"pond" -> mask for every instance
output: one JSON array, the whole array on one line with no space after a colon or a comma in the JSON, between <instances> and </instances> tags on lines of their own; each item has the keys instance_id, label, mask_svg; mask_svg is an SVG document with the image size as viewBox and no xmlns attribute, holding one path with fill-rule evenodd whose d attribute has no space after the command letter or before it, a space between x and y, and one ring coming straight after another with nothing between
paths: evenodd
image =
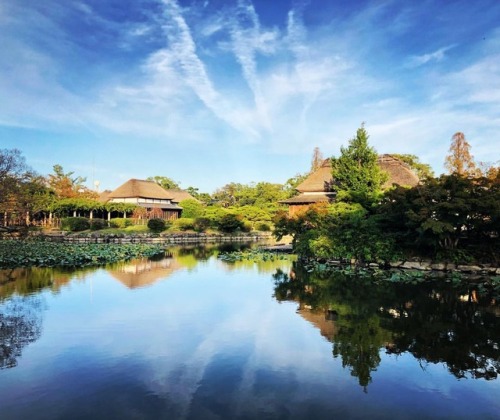
<instances>
[{"instance_id":1,"label":"pond","mask_svg":"<svg viewBox=\"0 0 500 420\"><path fill-rule=\"evenodd\" d=\"M326 277L307 273L289 258L261 261L226 261L216 257L220 251L215 247L170 248L165 258L153 260L143 259L83 270L37 269L18 269L0 272L0 419L327 419L500 418L500 311L495 302L480 300L446 283L435 284L375 286L338 275Z\"/></svg>"}]
</instances>

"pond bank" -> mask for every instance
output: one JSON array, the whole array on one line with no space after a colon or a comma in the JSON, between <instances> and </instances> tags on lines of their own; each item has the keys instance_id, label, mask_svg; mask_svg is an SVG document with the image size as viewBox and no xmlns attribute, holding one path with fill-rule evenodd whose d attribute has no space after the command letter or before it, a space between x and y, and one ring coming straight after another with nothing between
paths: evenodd
<instances>
[{"instance_id":1,"label":"pond bank","mask_svg":"<svg viewBox=\"0 0 500 420\"><path fill-rule=\"evenodd\" d=\"M135 243L158 244L186 244L209 243L232 242L253 242L267 240L271 238L270 234L266 232L257 232L253 233L223 234L191 233L184 233L142 234L131 235L117 234L110 234L102 235L95 233L82 235L55 234L42 235L44 239L49 241L69 243L109 243L122 244Z\"/></svg>"},{"instance_id":2,"label":"pond bank","mask_svg":"<svg viewBox=\"0 0 500 420\"><path fill-rule=\"evenodd\" d=\"M469 276L491 276L500 275L500 267L490 264L459 264L448 262L435 262L431 260L419 259L421 260L414 260L398 261L383 263L366 263L362 268L370 270L404 271L417 271L431 274L435 273L437 275L441 274L460 273L466 274ZM352 267L356 265L354 261L317 258L310 258L302 257L301 261L306 264L321 264L327 267L336 268L350 266Z\"/></svg>"}]
</instances>

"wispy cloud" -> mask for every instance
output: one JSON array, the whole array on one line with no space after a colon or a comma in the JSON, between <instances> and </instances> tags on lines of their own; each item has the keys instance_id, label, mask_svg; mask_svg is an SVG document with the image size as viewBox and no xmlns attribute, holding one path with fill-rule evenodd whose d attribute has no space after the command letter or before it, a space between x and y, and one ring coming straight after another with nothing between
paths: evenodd
<instances>
[{"instance_id":1,"label":"wispy cloud","mask_svg":"<svg viewBox=\"0 0 500 420\"><path fill-rule=\"evenodd\" d=\"M451 49L456 47L456 44L452 44L441 48L431 53L423 54L424 55L413 56L409 57L406 63L406 67L413 68L421 66L431 62L438 62L442 61L445 57L445 53Z\"/></svg>"}]
</instances>

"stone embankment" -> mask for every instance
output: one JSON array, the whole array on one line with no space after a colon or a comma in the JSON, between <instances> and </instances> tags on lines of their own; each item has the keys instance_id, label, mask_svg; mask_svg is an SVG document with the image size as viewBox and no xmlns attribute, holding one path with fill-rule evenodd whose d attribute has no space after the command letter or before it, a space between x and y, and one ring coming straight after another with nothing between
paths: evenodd
<instances>
[{"instance_id":1,"label":"stone embankment","mask_svg":"<svg viewBox=\"0 0 500 420\"><path fill-rule=\"evenodd\" d=\"M256 233L222 234L188 233L164 234L147 234L127 235L111 234L107 235L91 234L79 235L57 234L46 235L44 239L53 241L69 243L114 243L118 244L137 243L160 244L189 244L210 243L233 242L255 242L270 239L269 233L257 232Z\"/></svg>"},{"instance_id":2,"label":"stone embankment","mask_svg":"<svg viewBox=\"0 0 500 420\"><path fill-rule=\"evenodd\" d=\"M490 264L476 264L472 265L449 263L451 262L433 262L429 260L413 260L409 261L398 261L380 264L378 263L369 263L364 266L369 269L401 270L404 271L408 270L439 273L462 273L473 276L476 275L480 276L491 275L500 275L500 267ZM313 261L325 264L334 267L340 267L348 265L356 265L356 261L347 261L323 259L312 259ZM311 261L311 259L304 259L307 261Z\"/></svg>"}]
</instances>

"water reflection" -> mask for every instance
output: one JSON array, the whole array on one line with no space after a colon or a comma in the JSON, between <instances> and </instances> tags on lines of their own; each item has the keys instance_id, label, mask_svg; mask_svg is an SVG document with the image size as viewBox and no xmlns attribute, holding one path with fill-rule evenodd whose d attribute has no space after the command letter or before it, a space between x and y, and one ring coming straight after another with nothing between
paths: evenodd
<instances>
[{"instance_id":1,"label":"water reflection","mask_svg":"<svg viewBox=\"0 0 500 420\"><path fill-rule=\"evenodd\" d=\"M275 284L275 298L279 301L293 300L299 303L299 314L314 324L333 345L333 358L341 358L343 367L347 368L365 390L372 380L372 374L380 365L383 352L389 355L412 354L424 368L426 364L444 364L450 373L457 378L495 380L500 372L500 319L497 306L487 300L483 301L446 282L431 282L418 285L388 284L375 285L368 279L347 277L340 273L332 274L309 274L296 263L289 274L279 270L274 274Z\"/></svg>"},{"instance_id":2,"label":"water reflection","mask_svg":"<svg viewBox=\"0 0 500 420\"><path fill-rule=\"evenodd\" d=\"M42 322L42 311L43 309L42 300L34 296L17 296L0 306L0 369L11 368L17 366L17 360L21 355L24 347L29 344L37 340L41 336Z\"/></svg>"}]
</instances>

